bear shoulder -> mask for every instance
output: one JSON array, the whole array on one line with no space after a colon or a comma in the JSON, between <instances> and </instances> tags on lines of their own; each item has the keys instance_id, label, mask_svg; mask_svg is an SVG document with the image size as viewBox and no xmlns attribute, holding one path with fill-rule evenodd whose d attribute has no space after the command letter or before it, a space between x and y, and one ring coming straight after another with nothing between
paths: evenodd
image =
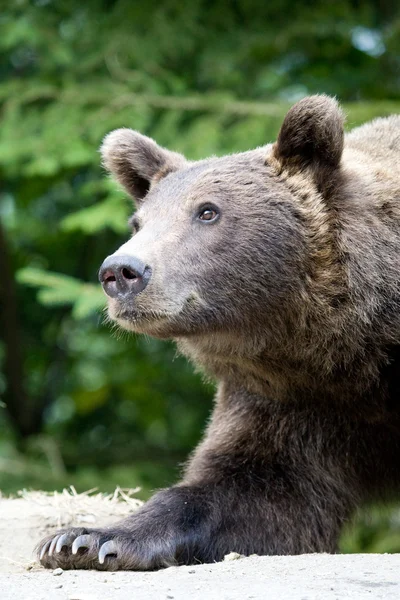
<instances>
[{"instance_id":1,"label":"bear shoulder","mask_svg":"<svg viewBox=\"0 0 400 600\"><path fill-rule=\"evenodd\" d=\"M393 115L385 118L377 118L347 133L345 137L345 158L350 152L364 155L360 160L374 163L393 171L393 177L399 177L400 171L400 115Z\"/></svg>"}]
</instances>

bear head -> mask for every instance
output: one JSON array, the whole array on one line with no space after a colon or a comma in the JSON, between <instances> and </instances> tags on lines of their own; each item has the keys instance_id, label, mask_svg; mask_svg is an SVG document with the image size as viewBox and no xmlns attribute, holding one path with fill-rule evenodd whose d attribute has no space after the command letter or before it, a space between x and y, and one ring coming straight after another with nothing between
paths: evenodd
<instances>
[{"instance_id":1,"label":"bear head","mask_svg":"<svg viewBox=\"0 0 400 600\"><path fill-rule=\"evenodd\" d=\"M213 353L255 355L269 346L271 357L277 347L288 350L299 329L309 327L313 318L317 325L321 310L334 310L343 294L343 281L335 240L335 192L343 146L343 115L335 100L325 96L313 96L300 101L288 112L275 143L246 152L192 162L181 155L163 148L150 138L129 129L119 129L107 135L101 148L104 166L136 201L137 209L131 219L132 237L103 262L99 277L108 297L110 318L126 329L162 338L184 339Z\"/></svg>"}]
</instances>

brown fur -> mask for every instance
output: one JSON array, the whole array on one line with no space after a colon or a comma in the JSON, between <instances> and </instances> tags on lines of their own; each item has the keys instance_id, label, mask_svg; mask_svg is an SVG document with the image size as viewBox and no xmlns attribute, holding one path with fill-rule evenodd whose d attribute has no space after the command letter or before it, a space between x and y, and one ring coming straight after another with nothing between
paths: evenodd
<instances>
[{"instance_id":1,"label":"brown fur","mask_svg":"<svg viewBox=\"0 0 400 600\"><path fill-rule=\"evenodd\" d=\"M49 554L48 539L41 543L43 565L62 568L148 569L173 564L220 560L227 552L270 554L335 551L340 528L362 501L400 490L400 116L378 119L343 136L343 116L335 100L322 95L303 99L288 112L276 143L245 153L191 163L135 132L119 130L108 135L102 147L104 164L137 201L139 209L132 219L138 231L113 257L133 257L151 269L151 280L142 292L109 298L109 315L125 329L176 340L180 349L219 382L215 409L204 439L189 461L182 482L157 494L135 515L109 530L71 530L61 552ZM71 554L72 539L89 532L91 541L75 555ZM99 565L97 554L103 542L114 540L114 551ZM209 205L220 212L215 222L203 223L197 217Z\"/></svg>"}]
</instances>

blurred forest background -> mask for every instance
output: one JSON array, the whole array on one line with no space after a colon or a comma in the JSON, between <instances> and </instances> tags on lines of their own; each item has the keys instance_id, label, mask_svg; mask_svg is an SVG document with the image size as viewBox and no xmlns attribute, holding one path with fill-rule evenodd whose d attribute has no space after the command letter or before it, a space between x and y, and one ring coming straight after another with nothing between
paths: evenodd
<instances>
[{"instance_id":1,"label":"blurred forest background","mask_svg":"<svg viewBox=\"0 0 400 600\"><path fill-rule=\"evenodd\" d=\"M142 486L144 498L156 487L170 484L178 477L179 466L199 439L212 405L213 389L177 354L172 344L126 335L117 336L103 322L104 296L97 282L97 270L104 257L118 247L129 235L126 222L132 210L131 202L102 171L97 150L104 134L115 128L127 125L155 138L159 143L193 158L249 149L273 140L289 105L309 93L323 92L337 96L345 105L349 128L378 115L400 112L400 18L392 0L268 0L193 0L184 4L179 0L16 0L2 3L0 10L0 171L1 177L0 200L0 489L7 493L30 487L50 490L73 484L81 491L96 485L103 492L119 486ZM382 512L377 506L359 516L356 526L343 537L342 548L346 551L400 551L400 508L396 505Z\"/></svg>"}]
</instances>

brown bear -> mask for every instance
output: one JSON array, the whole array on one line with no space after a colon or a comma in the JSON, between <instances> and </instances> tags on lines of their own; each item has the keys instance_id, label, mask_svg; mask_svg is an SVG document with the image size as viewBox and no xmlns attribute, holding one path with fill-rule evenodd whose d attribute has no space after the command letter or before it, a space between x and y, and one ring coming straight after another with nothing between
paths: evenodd
<instances>
[{"instance_id":1,"label":"brown bear","mask_svg":"<svg viewBox=\"0 0 400 600\"><path fill-rule=\"evenodd\" d=\"M115 130L105 138L102 148L104 165L136 200L137 210L131 220L132 238L104 261L98 275L109 300L109 316L123 328L161 338L175 338L180 350L219 382L214 412L203 440L190 459L181 482L154 495L138 512L116 525L102 529L76 528L59 531L41 542L38 553L44 567L115 569L155 569L169 565L217 561L232 550L242 554L292 554L335 551L341 528L361 502L398 491L400 486L400 116L378 119L343 136L343 114L334 99L314 95L298 102L286 115L276 143L240 154L192 162L157 145L153 140L129 129Z\"/></svg>"}]
</instances>

